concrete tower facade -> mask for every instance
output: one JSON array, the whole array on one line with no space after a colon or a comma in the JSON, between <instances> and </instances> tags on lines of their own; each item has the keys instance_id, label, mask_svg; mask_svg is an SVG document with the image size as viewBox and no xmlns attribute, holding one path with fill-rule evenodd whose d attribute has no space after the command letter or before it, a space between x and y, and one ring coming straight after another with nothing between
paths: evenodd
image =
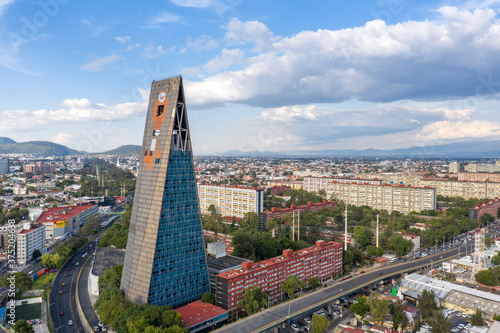
<instances>
[{"instance_id":1,"label":"concrete tower facade","mask_svg":"<svg viewBox=\"0 0 500 333\"><path fill-rule=\"evenodd\" d=\"M142 154L137 181L131 218L121 286L126 298L137 304L169 305L179 307L201 298L204 293L210 290L208 272L194 170L192 150L182 80L181 76L152 83L142 147Z\"/></svg>"}]
</instances>

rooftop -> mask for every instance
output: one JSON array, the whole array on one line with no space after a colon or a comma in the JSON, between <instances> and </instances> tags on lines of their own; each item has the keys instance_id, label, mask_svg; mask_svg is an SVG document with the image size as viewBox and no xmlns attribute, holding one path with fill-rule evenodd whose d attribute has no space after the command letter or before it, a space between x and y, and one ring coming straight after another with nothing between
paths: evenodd
<instances>
[{"instance_id":1,"label":"rooftop","mask_svg":"<svg viewBox=\"0 0 500 333\"><path fill-rule=\"evenodd\" d=\"M83 205L79 206L64 206L52 208L49 208L40 215L36 222L50 222L60 220L65 220L75 216L85 211L90 208L94 207L96 205Z\"/></svg>"},{"instance_id":2,"label":"rooftop","mask_svg":"<svg viewBox=\"0 0 500 333\"><path fill-rule=\"evenodd\" d=\"M176 312L181 314L183 320L188 328L207 321L212 318L226 314L227 316L227 311L221 308L211 304L199 301L195 301L185 306L175 309Z\"/></svg>"},{"instance_id":3,"label":"rooftop","mask_svg":"<svg viewBox=\"0 0 500 333\"><path fill-rule=\"evenodd\" d=\"M214 256L210 255L207 255L207 260L209 268L212 268L221 271L223 270L241 266L241 264L248 260L240 258L232 256L226 256L218 258Z\"/></svg>"}]
</instances>

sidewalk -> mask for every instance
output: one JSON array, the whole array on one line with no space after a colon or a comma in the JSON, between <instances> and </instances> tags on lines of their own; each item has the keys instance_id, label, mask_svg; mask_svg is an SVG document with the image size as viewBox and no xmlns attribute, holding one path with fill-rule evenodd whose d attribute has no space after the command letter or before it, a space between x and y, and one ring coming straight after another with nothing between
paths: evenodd
<instances>
[{"instance_id":1,"label":"sidewalk","mask_svg":"<svg viewBox=\"0 0 500 333\"><path fill-rule=\"evenodd\" d=\"M40 325L34 325L33 327L35 332L38 333L50 333L47 323L48 318L47 317L47 308L46 301L42 299L41 307L42 317L42 324Z\"/></svg>"}]
</instances>

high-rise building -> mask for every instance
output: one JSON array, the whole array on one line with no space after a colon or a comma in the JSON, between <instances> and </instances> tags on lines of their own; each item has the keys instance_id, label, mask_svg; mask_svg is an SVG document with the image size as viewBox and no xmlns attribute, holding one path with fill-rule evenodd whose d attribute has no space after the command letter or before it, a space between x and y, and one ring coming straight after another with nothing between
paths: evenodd
<instances>
[{"instance_id":1,"label":"high-rise building","mask_svg":"<svg viewBox=\"0 0 500 333\"><path fill-rule=\"evenodd\" d=\"M263 193L263 189L254 187L234 186L215 186L202 184L198 184L197 188L200 202L200 209L203 214L209 214L208 208L213 204L218 214L225 216L233 216L241 218L244 218L246 214L252 212L258 214L263 210L264 197Z\"/></svg>"},{"instance_id":2,"label":"high-rise building","mask_svg":"<svg viewBox=\"0 0 500 333\"><path fill-rule=\"evenodd\" d=\"M169 79L153 82L151 89L142 147L142 155L135 192L121 285L126 298L137 304L149 303L155 305L179 307L200 299L202 295L210 290L208 269L205 251L199 204L197 195L191 143L182 80L181 76Z\"/></svg>"},{"instance_id":3,"label":"high-rise building","mask_svg":"<svg viewBox=\"0 0 500 333\"><path fill-rule=\"evenodd\" d=\"M32 259L34 250L39 250L43 256L46 252L46 247L45 226L41 225L33 225L29 222L23 223L23 230L18 234L17 239L17 260L19 265L23 265L27 262Z\"/></svg>"},{"instance_id":4,"label":"high-rise building","mask_svg":"<svg viewBox=\"0 0 500 333\"><path fill-rule=\"evenodd\" d=\"M452 173L456 174L460 172L460 163L458 162L450 162L449 167L449 173Z\"/></svg>"},{"instance_id":5,"label":"high-rise building","mask_svg":"<svg viewBox=\"0 0 500 333\"><path fill-rule=\"evenodd\" d=\"M0 174L8 174L9 172L9 161L7 160L1 160L0 163Z\"/></svg>"}]
</instances>

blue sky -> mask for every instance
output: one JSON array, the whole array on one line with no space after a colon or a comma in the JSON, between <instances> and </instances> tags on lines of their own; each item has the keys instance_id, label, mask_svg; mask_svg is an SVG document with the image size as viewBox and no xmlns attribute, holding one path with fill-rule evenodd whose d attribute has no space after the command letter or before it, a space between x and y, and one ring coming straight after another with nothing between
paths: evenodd
<instances>
[{"instance_id":1,"label":"blue sky","mask_svg":"<svg viewBox=\"0 0 500 333\"><path fill-rule=\"evenodd\" d=\"M310 1L176 0L150 1L0 0L0 135L19 141L48 140L86 151L103 151L124 144L141 144L150 81L183 74L194 149L197 155L235 149L268 151L372 148L387 149L467 141L500 139L500 39L499 0L455 1L396 0L362 1Z\"/></svg>"}]
</instances>

